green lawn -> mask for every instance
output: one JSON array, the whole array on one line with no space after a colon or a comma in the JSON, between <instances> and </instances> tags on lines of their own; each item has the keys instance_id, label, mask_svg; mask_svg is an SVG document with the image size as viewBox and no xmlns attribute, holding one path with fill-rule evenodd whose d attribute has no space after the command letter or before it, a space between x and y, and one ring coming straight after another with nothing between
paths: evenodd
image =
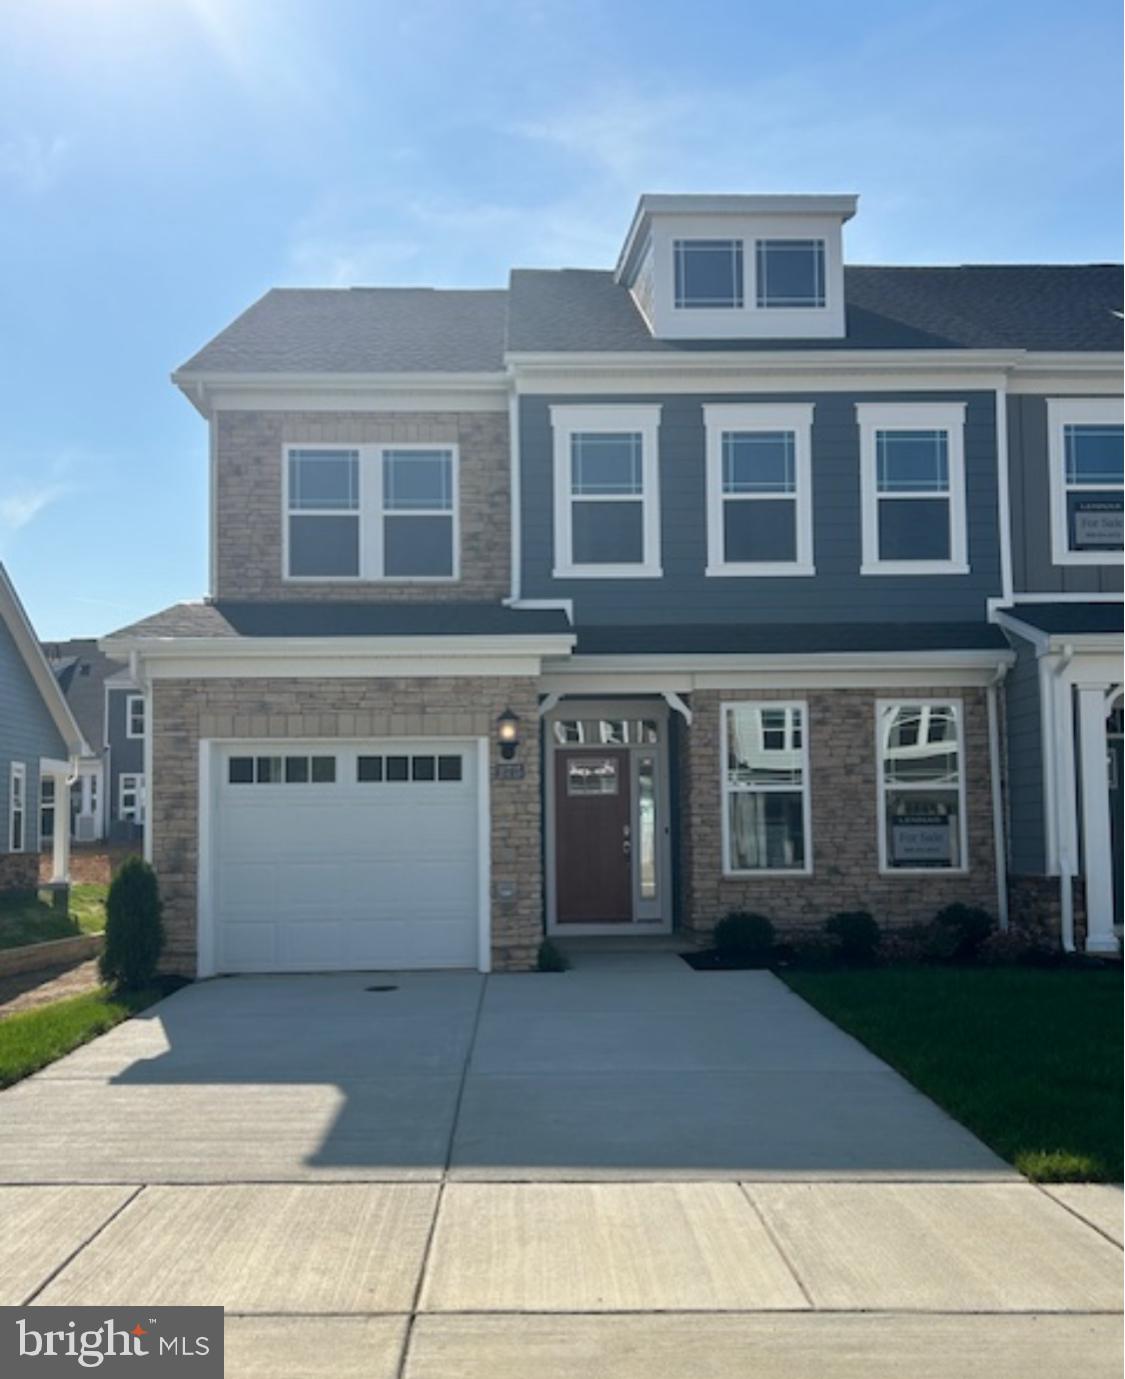
<instances>
[{"instance_id":1,"label":"green lawn","mask_svg":"<svg viewBox=\"0 0 1125 1379\"><path fill-rule=\"evenodd\" d=\"M36 895L16 897L0 897L0 949L16 947L48 940L72 937L78 934L102 932L105 927L105 901L108 887L98 884L78 884L70 888L69 914L65 915L40 901Z\"/></svg>"},{"instance_id":2,"label":"green lawn","mask_svg":"<svg viewBox=\"0 0 1125 1379\"><path fill-rule=\"evenodd\" d=\"M0 1087L6 1087L31 1074L154 1003L168 993L167 986L154 986L124 995L114 995L103 988L9 1016L0 1022Z\"/></svg>"},{"instance_id":3,"label":"green lawn","mask_svg":"<svg viewBox=\"0 0 1125 1379\"><path fill-rule=\"evenodd\" d=\"M1122 974L1120 968L957 968L937 966L778 972L794 991L881 1057L1025 1175L1037 1181L1122 1181Z\"/></svg>"}]
</instances>

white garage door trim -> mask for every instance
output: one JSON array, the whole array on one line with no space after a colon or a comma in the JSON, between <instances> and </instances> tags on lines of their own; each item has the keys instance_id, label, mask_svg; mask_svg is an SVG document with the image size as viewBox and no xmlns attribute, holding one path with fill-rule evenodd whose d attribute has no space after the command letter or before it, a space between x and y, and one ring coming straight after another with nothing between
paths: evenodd
<instances>
[{"instance_id":1,"label":"white garage door trim","mask_svg":"<svg viewBox=\"0 0 1125 1379\"><path fill-rule=\"evenodd\" d=\"M201 978L218 974L215 891L215 828L218 816L219 751L276 752L286 749L286 739L225 739L199 739L198 750L198 775L197 956L197 975ZM490 747L488 738L443 738L439 735L426 735L425 742L471 742L476 744L477 788L477 969L483 973L491 971L491 874ZM326 749L363 746L382 753L418 739L330 739L312 740Z\"/></svg>"}]
</instances>

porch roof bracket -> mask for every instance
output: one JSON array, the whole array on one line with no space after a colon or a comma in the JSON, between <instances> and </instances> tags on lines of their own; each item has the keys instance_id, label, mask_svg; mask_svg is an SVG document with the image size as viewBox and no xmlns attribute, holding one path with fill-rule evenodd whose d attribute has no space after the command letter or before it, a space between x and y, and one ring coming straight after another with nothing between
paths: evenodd
<instances>
[{"instance_id":1,"label":"porch roof bracket","mask_svg":"<svg viewBox=\"0 0 1125 1379\"><path fill-rule=\"evenodd\" d=\"M561 691L550 691L543 696L539 703L539 715L542 717L549 713L558 703L562 697Z\"/></svg>"},{"instance_id":2,"label":"porch roof bracket","mask_svg":"<svg viewBox=\"0 0 1125 1379\"><path fill-rule=\"evenodd\" d=\"M682 716L687 726L692 726L692 711L679 694L670 690L665 690L660 692L669 707Z\"/></svg>"}]
</instances>

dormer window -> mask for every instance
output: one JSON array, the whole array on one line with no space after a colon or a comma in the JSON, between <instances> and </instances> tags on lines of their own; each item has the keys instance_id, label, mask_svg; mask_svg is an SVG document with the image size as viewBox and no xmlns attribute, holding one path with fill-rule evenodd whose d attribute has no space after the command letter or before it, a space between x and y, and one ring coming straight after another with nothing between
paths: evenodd
<instances>
[{"instance_id":1,"label":"dormer window","mask_svg":"<svg viewBox=\"0 0 1125 1379\"><path fill-rule=\"evenodd\" d=\"M698 239L694 240L675 240L674 245L675 287L675 305L677 309L717 308L740 309L744 304L743 271L743 245L741 240L727 239Z\"/></svg>"},{"instance_id":2,"label":"dormer window","mask_svg":"<svg viewBox=\"0 0 1125 1379\"><path fill-rule=\"evenodd\" d=\"M824 308L826 304L825 265L825 242L821 239L761 239L756 242L756 304L759 309L794 308Z\"/></svg>"}]
</instances>

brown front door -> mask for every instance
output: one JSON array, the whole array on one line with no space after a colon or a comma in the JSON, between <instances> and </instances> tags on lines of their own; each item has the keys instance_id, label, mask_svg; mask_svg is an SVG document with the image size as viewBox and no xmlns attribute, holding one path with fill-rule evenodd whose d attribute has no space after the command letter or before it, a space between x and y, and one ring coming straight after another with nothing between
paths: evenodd
<instances>
[{"instance_id":1,"label":"brown front door","mask_svg":"<svg viewBox=\"0 0 1125 1379\"><path fill-rule=\"evenodd\" d=\"M561 924L619 924L632 922L631 803L630 762L628 751L608 749L601 751L557 751L555 758L555 802L557 921Z\"/></svg>"}]
</instances>

